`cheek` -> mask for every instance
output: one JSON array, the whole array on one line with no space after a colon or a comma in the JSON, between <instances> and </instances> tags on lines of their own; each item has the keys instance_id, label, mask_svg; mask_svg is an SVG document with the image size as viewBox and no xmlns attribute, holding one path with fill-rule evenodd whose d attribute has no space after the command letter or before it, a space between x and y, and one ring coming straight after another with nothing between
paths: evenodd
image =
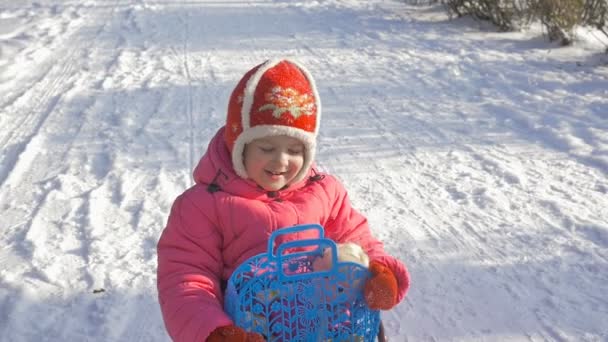
<instances>
[{"instance_id":1,"label":"cheek","mask_svg":"<svg viewBox=\"0 0 608 342\"><path fill-rule=\"evenodd\" d=\"M264 163L259 159L255 159L255 160L250 161L248 165L246 165L247 170L253 172L259 172L264 167Z\"/></svg>"},{"instance_id":2,"label":"cheek","mask_svg":"<svg viewBox=\"0 0 608 342\"><path fill-rule=\"evenodd\" d=\"M297 156L299 157L295 157L292 159L292 163L293 169L295 169L299 170L303 166L304 160L303 156Z\"/></svg>"},{"instance_id":3,"label":"cheek","mask_svg":"<svg viewBox=\"0 0 608 342\"><path fill-rule=\"evenodd\" d=\"M260 156L255 153L251 151L247 151L244 155L244 165L247 172L252 172L259 168L260 162Z\"/></svg>"}]
</instances>

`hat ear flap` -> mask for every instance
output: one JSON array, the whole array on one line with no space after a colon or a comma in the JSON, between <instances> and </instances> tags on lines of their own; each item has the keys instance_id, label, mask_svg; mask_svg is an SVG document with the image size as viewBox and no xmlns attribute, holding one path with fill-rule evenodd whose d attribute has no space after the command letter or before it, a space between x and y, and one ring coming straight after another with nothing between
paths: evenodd
<instances>
[{"instance_id":1,"label":"hat ear flap","mask_svg":"<svg viewBox=\"0 0 608 342\"><path fill-rule=\"evenodd\" d=\"M236 140L243 131L243 116L242 116L244 96L245 87L252 76L263 64L260 64L247 72L241 79L232 92L229 100L227 118L224 135L225 140L229 151L232 151Z\"/></svg>"}]
</instances>

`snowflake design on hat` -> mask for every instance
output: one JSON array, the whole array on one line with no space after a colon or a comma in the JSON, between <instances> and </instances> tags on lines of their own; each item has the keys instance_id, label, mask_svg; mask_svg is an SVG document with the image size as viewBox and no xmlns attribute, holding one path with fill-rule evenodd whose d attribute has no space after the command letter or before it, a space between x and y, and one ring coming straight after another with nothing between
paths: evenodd
<instances>
[{"instance_id":1,"label":"snowflake design on hat","mask_svg":"<svg viewBox=\"0 0 608 342\"><path fill-rule=\"evenodd\" d=\"M265 100L270 103L267 103L261 106L258 110L259 111L273 110L272 116L279 119L284 113L288 112L296 119L303 115L315 115L315 100L310 94L306 93L302 94L292 88L283 88L279 86L275 86L270 92L265 94Z\"/></svg>"}]
</instances>

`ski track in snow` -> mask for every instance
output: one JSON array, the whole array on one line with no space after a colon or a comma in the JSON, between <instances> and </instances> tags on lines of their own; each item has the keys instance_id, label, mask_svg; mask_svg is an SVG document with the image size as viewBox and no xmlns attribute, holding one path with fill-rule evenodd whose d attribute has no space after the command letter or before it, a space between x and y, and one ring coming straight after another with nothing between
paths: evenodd
<instances>
[{"instance_id":1,"label":"ski track in snow","mask_svg":"<svg viewBox=\"0 0 608 342\"><path fill-rule=\"evenodd\" d=\"M608 71L591 47L559 49L530 33L496 33L470 20L449 21L437 6L410 6L397 1L179 1L49 1L0 2L0 214L2 218L0 242L0 335L7 341L167 341L155 295L156 244L174 197L192 184L190 173L211 137L224 121L227 100L237 79L253 65L275 56L294 56L312 71L321 95L324 114L319 142L318 165L344 180L355 206L367 215L375 234L385 242L386 249L406 262L412 275L412 289L404 302L383 316L391 341L600 341L608 339L608 210Z\"/></svg>"}]
</instances>

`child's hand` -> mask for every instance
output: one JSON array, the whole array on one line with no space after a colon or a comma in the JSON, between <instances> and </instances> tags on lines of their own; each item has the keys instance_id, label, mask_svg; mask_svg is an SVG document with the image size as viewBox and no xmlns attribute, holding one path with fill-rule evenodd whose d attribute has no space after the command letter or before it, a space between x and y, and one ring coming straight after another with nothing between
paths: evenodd
<instances>
[{"instance_id":1,"label":"child's hand","mask_svg":"<svg viewBox=\"0 0 608 342\"><path fill-rule=\"evenodd\" d=\"M375 261L371 261L369 269L372 274L371 278L366 281L364 292L366 301L369 307L374 310L388 310L394 307L397 303L398 287L398 283L396 278L392 271L385 266Z\"/></svg>"},{"instance_id":2,"label":"child's hand","mask_svg":"<svg viewBox=\"0 0 608 342\"><path fill-rule=\"evenodd\" d=\"M263 336L257 333L252 333L244 331L242 328L232 325L227 326L219 327L214 330L209 336L206 340L206 342L266 342Z\"/></svg>"}]
</instances>

